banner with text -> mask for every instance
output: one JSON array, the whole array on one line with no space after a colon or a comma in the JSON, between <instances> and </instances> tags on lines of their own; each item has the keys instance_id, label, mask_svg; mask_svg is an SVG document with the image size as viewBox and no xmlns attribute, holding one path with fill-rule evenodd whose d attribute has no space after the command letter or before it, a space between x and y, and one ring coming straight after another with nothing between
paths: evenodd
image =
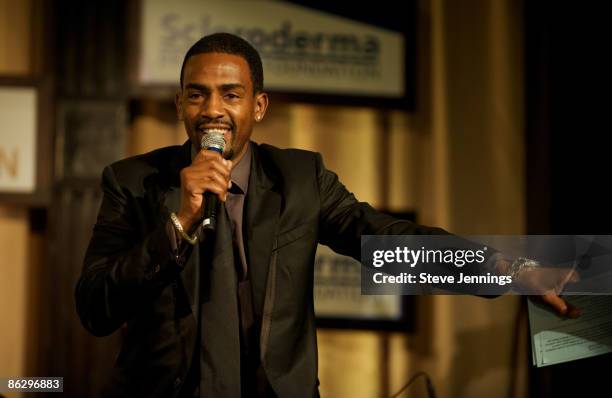
<instances>
[{"instance_id":1,"label":"banner with text","mask_svg":"<svg viewBox=\"0 0 612 398\"><path fill-rule=\"evenodd\" d=\"M217 32L227 32L237 34L252 43L262 56L266 89L287 92L317 93L395 98L402 98L405 94L404 36L400 33L292 4L273 1L224 1L184 0L168 2L163 0L144 0L142 4L140 36L141 45L140 82L146 85L178 84L181 62L188 48L202 36Z\"/></svg>"}]
</instances>

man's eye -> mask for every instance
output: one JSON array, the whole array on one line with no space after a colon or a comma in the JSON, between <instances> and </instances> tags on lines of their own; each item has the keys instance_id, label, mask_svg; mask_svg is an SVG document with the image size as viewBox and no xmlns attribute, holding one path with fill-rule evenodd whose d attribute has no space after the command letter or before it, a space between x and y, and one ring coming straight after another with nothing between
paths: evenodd
<instances>
[{"instance_id":1,"label":"man's eye","mask_svg":"<svg viewBox=\"0 0 612 398\"><path fill-rule=\"evenodd\" d=\"M235 99L239 98L239 95L231 93L227 93L229 94L226 94L226 98L231 99Z\"/></svg>"},{"instance_id":2,"label":"man's eye","mask_svg":"<svg viewBox=\"0 0 612 398\"><path fill-rule=\"evenodd\" d=\"M199 93L191 93L188 98L191 99L197 99L201 98L201 94Z\"/></svg>"}]
</instances>

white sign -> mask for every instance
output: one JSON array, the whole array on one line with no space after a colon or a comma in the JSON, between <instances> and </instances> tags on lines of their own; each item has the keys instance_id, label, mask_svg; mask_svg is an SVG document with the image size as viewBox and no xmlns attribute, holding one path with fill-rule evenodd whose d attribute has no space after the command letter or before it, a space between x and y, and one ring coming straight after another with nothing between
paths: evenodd
<instances>
[{"instance_id":1,"label":"white sign","mask_svg":"<svg viewBox=\"0 0 612 398\"><path fill-rule=\"evenodd\" d=\"M217 32L227 32L237 34L252 43L261 54L264 67L265 89L275 91L372 96L378 97L401 98L405 95L404 39L402 34L292 4L273 1L238 1L184 0L171 2L164 0L142 0L140 80L143 84L167 84L178 85L181 62L188 48L202 36Z\"/></svg>"},{"instance_id":2,"label":"white sign","mask_svg":"<svg viewBox=\"0 0 612 398\"><path fill-rule=\"evenodd\" d=\"M385 295L361 295L361 263L350 257L344 256L336 253L326 246L318 245L316 254L314 278L314 304L317 317L326 317L338 319L355 319L379 321L397 321L401 319L402 315L401 295Z\"/></svg>"},{"instance_id":3,"label":"white sign","mask_svg":"<svg viewBox=\"0 0 612 398\"><path fill-rule=\"evenodd\" d=\"M35 189L36 152L36 118L37 94L35 88L19 87L0 87L0 119L2 123L0 130L0 192L21 193L32 193Z\"/></svg>"}]
</instances>

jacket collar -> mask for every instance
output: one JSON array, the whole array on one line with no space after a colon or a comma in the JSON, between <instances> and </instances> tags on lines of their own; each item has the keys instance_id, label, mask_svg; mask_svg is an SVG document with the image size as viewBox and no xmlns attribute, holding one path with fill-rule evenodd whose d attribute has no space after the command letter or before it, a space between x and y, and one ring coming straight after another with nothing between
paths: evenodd
<instances>
[{"instance_id":1,"label":"jacket collar","mask_svg":"<svg viewBox=\"0 0 612 398\"><path fill-rule=\"evenodd\" d=\"M265 148L252 142L252 163L248 194L247 193L245 233L247 257L250 271L255 314L258 319L262 319L260 347L262 359L266 352L267 344L266 330L269 330L270 318L263 315L271 311L264 310L273 308L274 298L273 291L274 281L269 279L274 278L276 265L273 259L272 253L278 229L282 203L281 182L277 169Z\"/></svg>"}]
</instances>

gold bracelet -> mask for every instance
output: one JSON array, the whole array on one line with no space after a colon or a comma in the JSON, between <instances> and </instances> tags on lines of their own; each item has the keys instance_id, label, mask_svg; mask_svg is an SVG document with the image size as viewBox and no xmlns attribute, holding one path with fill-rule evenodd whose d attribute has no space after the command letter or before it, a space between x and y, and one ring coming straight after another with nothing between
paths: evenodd
<instances>
[{"instance_id":1,"label":"gold bracelet","mask_svg":"<svg viewBox=\"0 0 612 398\"><path fill-rule=\"evenodd\" d=\"M177 216L174 212L170 212L170 218L175 228L181 237L186 240L186 241L192 245L194 245L197 243L198 239L197 235L195 234L191 237L185 232Z\"/></svg>"}]
</instances>

